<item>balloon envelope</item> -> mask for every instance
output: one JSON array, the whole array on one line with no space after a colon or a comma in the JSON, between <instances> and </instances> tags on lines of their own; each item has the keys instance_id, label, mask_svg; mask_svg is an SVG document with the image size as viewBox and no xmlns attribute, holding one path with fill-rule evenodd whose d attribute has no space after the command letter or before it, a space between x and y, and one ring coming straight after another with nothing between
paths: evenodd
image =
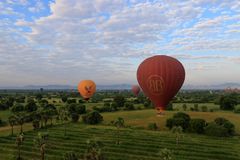
<instances>
[{"instance_id":1,"label":"balloon envelope","mask_svg":"<svg viewBox=\"0 0 240 160\"><path fill-rule=\"evenodd\" d=\"M158 55L145 59L139 66L137 72L137 78L138 82L146 96L149 97L157 109L161 111L165 109L167 105L180 89L184 81L185 77L185 71L183 65L176 59L172 57L163 55Z\"/></svg>"},{"instance_id":2,"label":"balloon envelope","mask_svg":"<svg viewBox=\"0 0 240 160\"><path fill-rule=\"evenodd\" d=\"M91 96L92 98L92 96L95 92L96 91L96 87L95 83L91 80L84 80L80 82L79 82L78 86L78 90L81 96L86 100L88 100Z\"/></svg>"},{"instance_id":3,"label":"balloon envelope","mask_svg":"<svg viewBox=\"0 0 240 160\"><path fill-rule=\"evenodd\" d=\"M136 97L138 95L140 91L140 87L137 85L133 85L132 87L132 91Z\"/></svg>"}]
</instances>

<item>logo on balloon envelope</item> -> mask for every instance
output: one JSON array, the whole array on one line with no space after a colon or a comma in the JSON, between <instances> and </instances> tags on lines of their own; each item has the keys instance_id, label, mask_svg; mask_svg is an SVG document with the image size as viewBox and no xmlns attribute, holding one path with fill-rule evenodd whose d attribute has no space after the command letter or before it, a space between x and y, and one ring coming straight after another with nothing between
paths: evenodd
<instances>
[{"instance_id":1,"label":"logo on balloon envelope","mask_svg":"<svg viewBox=\"0 0 240 160\"><path fill-rule=\"evenodd\" d=\"M162 95L163 94L163 90L164 82L162 77L157 75L151 75L147 80L147 85L150 92L152 94Z\"/></svg>"}]
</instances>

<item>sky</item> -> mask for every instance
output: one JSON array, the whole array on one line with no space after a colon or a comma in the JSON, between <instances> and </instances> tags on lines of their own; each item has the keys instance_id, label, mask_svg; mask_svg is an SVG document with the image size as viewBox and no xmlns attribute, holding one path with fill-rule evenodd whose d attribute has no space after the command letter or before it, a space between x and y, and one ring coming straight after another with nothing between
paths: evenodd
<instances>
[{"instance_id":1,"label":"sky","mask_svg":"<svg viewBox=\"0 0 240 160\"><path fill-rule=\"evenodd\" d=\"M139 64L146 58L155 55L167 55L175 57L184 65L186 73L185 85L207 85L235 82L240 82L240 0L234 0L54 0L0 0L0 86L46 85L51 84L76 85L81 79L92 79L98 84L137 84L136 73Z\"/></svg>"}]
</instances>

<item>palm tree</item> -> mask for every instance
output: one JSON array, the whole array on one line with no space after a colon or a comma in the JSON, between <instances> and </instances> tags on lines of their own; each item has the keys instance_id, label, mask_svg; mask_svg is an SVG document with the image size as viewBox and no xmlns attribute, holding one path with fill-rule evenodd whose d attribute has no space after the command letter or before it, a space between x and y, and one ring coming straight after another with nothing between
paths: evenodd
<instances>
[{"instance_id":1,"label":"palm tree","mask_svg":"<svg viewBox=\"0 0 240 160\"><path fill-rule=\"evenodd\" d=\"M120 142L120 128L123 128L124 126L124 119L120 117L118 117L118 118L114 123L114 124L117 128L117 143L119 146Z\"/></svg>"},{"instance_id":2,"label":"palm tree","mask_svg":"<svg viewBox=\"0 0 240 160\"><path fill-rule=\"evenodd\" d=\"M41 105L39 108L38 106L37 113L39 115L40 115L41 124L41 128L45 127L43 126L44 116L44 109Z\"/></svg>"},{"instance_id":3,"label":"palm tree","mask_svg":"<svg viewBox=\"0 0 240 160\"><path fill-rule=\"evenodd\" d=\"M102 143L98 141L94 141L88 140L87 143L87 149L85 154L84 155L84 160L104 160L104 159L101 149L103 146L103 144Z\"/></svg>"},{"instance_id":4,"label":"palm tree","mask_svg":"<svg viewBox=\"0 0 240 160\"><path fill-rule=\"evenodd\" d=\"M160 159L163 160L173 160L173 154L172 153L169 149L165 148L161 150L160 149L159 155Z\"/></svg>"},{"instance_id":5,"label":"palm tree","mask_svg":"<svg viewBox=\"0 0 240 160\"><path fill-rule=\"evenodd\" d=\"M21 160L22 159L21 156L21 147L23 143L24 139L24 136L22 132L21 134L19 134L16 138L16 144L18 149L18 153L17 160Z\"/></svg>"},{"instance_id":6,"label":"palm tree","mask_svg":"<svg viewBox=\"0 0 240 160\"><path fill-rule=\"evenodd\" d=\"M181 138L183 131L182 127L180 126L174 126L172 129L172 133L174 133L176 137L176 144L178 147L179 141L180 137Z\"/></svg>"},{"instance_id":7,"label":"palm tree","mask_svg":"<svg viewBox=\"0 0 240 160\"><path fill-rule=\"evenodd\" d=\"M16 117L14 116L10 116L8 119L10 125L12 130L11 131L11 136L13 136L13 128L16 123Z\"/></svg>"},{"instance_id":8,"label":"palm tree","mask_svg":"<svg viewBox=\"0 0 240 160\"><path fill-rule=\"evenodd\" d=\"M63 106L59 108L58 113L59 116L62 123L64 123L64 136L66 136L66 125L69 117L69 113L66 107Z\"/></svg>"},{"instance_id":9,"label":"palm tree","mask_svg":"<svg viewBox=\"0 0 240 160\"><path fill-rule=\"evenodd\" d=\"M36 147L40 149L41 156L41 160L44 160L45 158L45 153L48 140L48 133L42 134L43 133L38 133L38 136L34 139L34 143Z\"/></svg>"},{"instance_id":10,"label":"palm tree","mask_svg":"<svg viewBox=\"0 0 240 160\"><path fill-rule=\"evenodd\" d=\"M21 127L20 133L23 133L23 125L25 122L26 116L27 116L25 112L18 112L15 116L17 122Z\"/></svg>"},{"instance_id":11,"label":"palm tree","mask_svg":"<svg viewBox=\"0 0 240 160\"><path fill-rule=\"evenodd\" d=\"M67 152L66 154L65 152L64 159L65 160L79 160L79 155L74 152Z\"/></svg>"}]
</instances>

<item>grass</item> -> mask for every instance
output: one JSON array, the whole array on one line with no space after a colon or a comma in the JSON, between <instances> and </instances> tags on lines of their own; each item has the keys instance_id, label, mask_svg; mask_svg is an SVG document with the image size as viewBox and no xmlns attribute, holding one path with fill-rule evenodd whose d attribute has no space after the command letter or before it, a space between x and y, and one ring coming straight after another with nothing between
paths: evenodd
<instances>
[{"instance_id":1,"label":"grass","mask_svg":"<svg viewBox=\"0 0 240 160\"><path fill-rule=\"evenodd\" d=\"M129 112L123 111L116 112L110 113L103 113L104 119L104 123L109 124L113 119L114 121L117 117L121 117L124 118L127 125L133 126L142 127L146 128L147 127L149 123L151 123L155 122L159 126L160 130L168 130L165 126L166 122L166 119L172 117L174 113L178 112L176 111L165 111L165 115L161 116L157 116L156 111L153 109L147 109L148 110L127 111ZM186 113L190 115L191 118L200 118L204 119L208 122L212 121L216 118L219 117L223 117L229 120L235 125L237 134L238 133L240 133L240 116L239 114L235 114L232 112L195 112L187 111Z\"/></svg>"},{"instance_id":2,"label":"grass","mask_svg":"<svg viewBox=\"0 0 240 160\"><path fill-rule=\"evenodd\" d=\"M56 126L47 130L42 130L49 133L49 145L47 148L47 160L59 160L63 158L64 153L71 151L75 151L82 155L86 148L86 141L90 139L95 139L100 141L104 144L103 153L107 159L120 160L136 159L140 160L155 160L159 159L159 151L164 148L172 150L176 160L200 160L204 159L213 160L239 160L240 155L239 151L240 145L240 140L238 137L230 138L222 138L222 139L196 135L187 134L181 139L179 149L175 143L175 136L167 132L125 129L122 129L120 133L120 145L116 145L116 131L115 127L107 126L89 126L78 123L79 124L69 124L68 126L67 137L64 137L63 126ZM34 148L33 141L34 137L36 137L37 133L36 131L30 131L25 133L25 140L22 148L23 152L22 154L25 159L40 159L39 149ZM5 160L11 159L17 152L15 145L15 138L8 136L0 137L0 157Z\"/></svg>"}]
</instances>

